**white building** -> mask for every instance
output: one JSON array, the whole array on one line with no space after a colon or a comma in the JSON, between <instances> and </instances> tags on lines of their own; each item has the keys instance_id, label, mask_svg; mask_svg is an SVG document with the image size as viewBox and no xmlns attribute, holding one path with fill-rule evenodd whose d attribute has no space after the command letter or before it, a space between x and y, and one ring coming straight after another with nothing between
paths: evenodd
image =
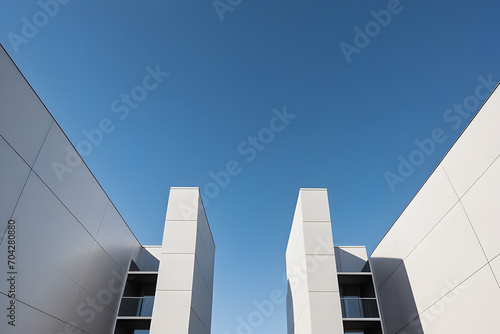
<instances>
[{"instance_id":1,"label":"white building","mask_svg":"<svg viewBox=\"0 0 500 334\"><path fill-rule=\"evenodd\" d=\"M4 50L0 48L0 284L0 334L70 334L80 333L103 334L209 334L211 327L215 246L198 188L171 188L162 246L144 246L140 244L63 132ZM288 287L287 314L289 334L359 333L368 334L388 334L497 333L500 308L500 90L496 89L368 259L365 247L334 247L326 189L300 189L286 253Z\"/></svg>"}]
</instances>

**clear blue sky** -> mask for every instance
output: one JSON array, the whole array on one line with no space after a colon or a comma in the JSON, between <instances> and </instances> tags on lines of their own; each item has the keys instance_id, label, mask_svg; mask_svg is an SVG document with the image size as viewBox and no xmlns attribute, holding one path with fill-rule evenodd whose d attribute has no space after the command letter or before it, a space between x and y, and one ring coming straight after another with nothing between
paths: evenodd
<instances>
[{"instance_id":1,"label":"clear blue sky","mask_svg":"<svg viewBox=\"0 0 500 334\"><path fill-rule=\"evenodd\" d=\"M214 285L213 334L237 334L238 317L246 318L255 308L252 302L267 299L273 289L284 290L285 250L299 187L328 187L335 245L365 245L370 253L454 142L491 89L491 83L477 90L480 76L496 82L500 79L500 44L495 37L500 28L499 1L401 1L399 5L391 1L249 1L221 0L218 13L211 1L124 1L73 1L43 10L36 1L0 0L0 40L75 146L86 138L82 131L97 128L103 119L110 119L113 127L84 159L142 244L160 244L170 186L200 186L217 248ZM217 195L203 188L213 181L209 173L224 170L232 159L242 168ZM286 333L285 307L283 303L252 333L265 334ZM410 159L420 164L390 187L384 174L388 171L398 174L399 156ZM447 138L422 158L415 140L427 142L435 129ZM278 121L271 141L269 128L274 108L281 111L296 116L283 128ZM145 82L151 90L141 89L148 65L153 72L157 67L170 75ZM266 146L257 140L254 160L248 137L260 135ZM465 102L472 112L452 108ZM133 92L138 101L121 100Z\"/></svg>"}]
</instances>

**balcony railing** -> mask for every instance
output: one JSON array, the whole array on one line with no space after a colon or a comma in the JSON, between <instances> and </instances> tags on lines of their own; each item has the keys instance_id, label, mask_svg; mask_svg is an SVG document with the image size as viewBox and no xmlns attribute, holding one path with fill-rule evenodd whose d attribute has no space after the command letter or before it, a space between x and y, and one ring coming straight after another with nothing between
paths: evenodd
<instances>
[{"instance_id":1,"label":"balcony railing","mask_svg":"<svg viewBox=\"0 0 500 334\"><path fill-rule=\"evenodd\" d=\"M378 308L377 305L376 298L369 298L347 297L341 297L341 302L342 312L343 318L379 318Z\"/></svg>"},{"instance_id":2,"label":"balcony railing","mask_svg":"<svg viewBox=\"0 0 500 334\"><path fill-rule=\"evenodd\" d=\"M153 308L154 300L154 296L146 296L144 297L123 297L121 301L120 308L117 316L130 317L151 317Z\"/></svg>"}]
</instances>

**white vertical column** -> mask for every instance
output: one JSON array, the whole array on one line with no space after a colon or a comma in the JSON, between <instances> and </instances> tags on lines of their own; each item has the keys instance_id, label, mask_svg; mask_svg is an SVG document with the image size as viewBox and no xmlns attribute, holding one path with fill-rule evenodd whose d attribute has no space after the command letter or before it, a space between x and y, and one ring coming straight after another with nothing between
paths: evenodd
<instances>
[{"instance_id":1,"label":"white vertical column","mask_svg":"<svg viewBox=\"0 0 500 334\"><path fill-rule=\"evenodd\" d=\"M160 257L160 263L150 333L157 334L171 333L182 334L210 334L212 302L214 261L215 247L203 206L200 193L198 188L171 188L167 210L163 240Z\"/></svg>"},{"instance_id":2,"label":"white vertical column","mask_svg":"<svg viewBox=\"0 0 500 334\"><path fill-rule=\"evenodd\" d=\"M339 291L331 227L329 207L326 189L300 189L298 200L286 253L287 275L289 286L289 295L287 299L288 333L295 334L318 334L322 333L343 334L343 328Z\"/></svg>"}]
</instances>

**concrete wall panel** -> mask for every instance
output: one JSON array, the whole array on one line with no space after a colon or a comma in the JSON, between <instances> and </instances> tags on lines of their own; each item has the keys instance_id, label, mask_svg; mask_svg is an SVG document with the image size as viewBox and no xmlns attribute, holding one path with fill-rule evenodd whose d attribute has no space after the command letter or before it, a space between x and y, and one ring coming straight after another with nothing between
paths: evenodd
<instances>
[{"instance_id":1,"label":"concrete wall panel","mask_svg":"<svg viewBox=\"0 0 500 334\"><path fill-rule=\"evenodd\" d=\"M52 118L38 97L26 81L3 48L0 45L0 135L10 144L29 166L32 166L52 123L54 122Z\"/></svg>"},{"instance_id":2,"label":"concrete wall panel","mask_svg":"<svg viewBox=\"0 0 500 334\"><path fill-rule=\"evenodd\" d=\"M189 333L190 318L191 310L192 292L188 291L156 290L155 301L153 312L153 319L150 331L152 334L157 333L164 333L167 331L174 333ZM159 313L162 309L164 312Z\"/></svg>"},{"instance_id":3,"label":"concrete wall panel","mask_svg":"<svg viewBox=\"0 0 500 334\"><path fill-rule=\"evenodd\" d=\"M500 154L500 142L498 139L499 133L498 129L500 122L500 94L498 86L463 133L443 160L442 164L448 175L459 197L462 197L465 193L479 178Z\"/></svg>"},{"instance_id":4,"label":"concrete wall panel","mask_svg":"<svg viewBox=\"0 0 500 334\"><path fill-rule=\"evenodd\" d=\"M326 189L303 189L303 195L301 200L302 212L302 220L305 222L321 221L326 222L330 222L330 212L328 202L328 197L325 197Z\"/></svg>"},{"instance_id":5,"label":"concrete wall panel","mask_svg":"<svg viewBox=\"0 0 500 334\"><path fill-rule=\"evenodd\" d=\"M197 230L197 222L193 220L194 221L174 221L170 220L165 226L165 230L162 245L164 245L163 250L168 253L195 253Z\"/></svg>"},{"instance_id":6,"label":"concrete wall panel","mask_svg":"<svg viewBox=\"0 0 500 334\"><path fill-rule=\"evenodd\" d=\"M498 256L490 262L490 265L493 273L500 288L500 256Z\"/></svg>"},{"instance_id":7,"label":"concrete wall panel","mask_svg":"<svg viewBox=\"0 0 500 334\"><path fill-rule=\"evenodd\" d=\"M434 172L432 178L428 180L418 193L412 200L410 204L404 211L398 219L398 224L392 229L399 249L401 258L405 259L435 226L458 201L458 198L442 167L438 167Z\"/></svg>"},{"instance_id":8,"label":"concrete wall panel","mask_svg":"<svg viewBox=\"0 0 500 334\"><path fill-rule=\"evenodd\" d=\"M8 221L11 218L24 186L28 178L30 172L30 168L20 157L7 143L4 139L0 137L0 157L2 157L2 162L0 165L0 182L2 189L0 193L0 240L2 239L7 227Z\"/></svg>"},{"instance_id":9,"label":"concrete wall panel","mask_svg":"<svg viewBox=\"0 0 500 334\"><path fill-rule=\"evenodd\" d=\"M47 185L64 204L75 216L89 232L94 237L96 236L103 218L108 202L108 198L73 148L58 125L54 123L49 132L34 166L34 170ZM67 164L66 157L68 153L68 149L77 157L75 165L69 165L74 167L69 167L68 172L59 175L55 172L54 163Z\"/></svg>"},{"instance_id":10,"label":"concrete wall panel","mask_svg":"<svg viewBox=\"0 0 500 334\"><path fill-rule=\"evenodd\" d=\"M304 229L303 233L305 249L306 254L314 255L325 254L334 254L332 232L331 224L322 222L309 222L304 225Z\"/></svg>"},{"instance_id":11,"label":"concrete wall panel","mask_svg":"<svg viewBox=\"0 0 500 334\"><path fill-rule=\"evenodd\" d=\"M68 323L66 323L57 318L42 312L28 305L19 302L16 306L18 314L23 316L16 321L15 326L11 326L5 321L0 321L0 333L5 334L34 333L52 333L56 334L63 333L75 333L78 329ZM6 305L9 303L9 299L4 294L0 293L0 305Z\"/></svg>"},{"instance_id":12,"label":"concrete wall panel","mask_svg":"<svg viewBox=\"0 0 500 334\"><path fill-rule=\"evenodd\" d=\"M161 274L164 270L168 270L168 275L158 275L157 290L168 290L187 291L191 291L193 287L194 266L195 260L195 254L161 254L160 265L159 271Z\"/></svg>"},{"instance_id":13,"label":"concrete wall panel","mask_svg":"<svg viewBox=\"0 0 500 334\"><path fill-rule=\"evenodd\" d=\"M108 334L113 332L115 321L115 311L113 311L109 308L111 304L116 305L120 298L120 293L113 294L103 285L102 291L98 294L99 298L81 288L77 291L73 305L70 309L72 314L69 318L77 324L80 329L89 333L102 334ZM110 304L108 304L107 297L106 296L111 295Z\"/></svg>"},{"instance_id":14,"label":"concrete wall panel","mask_svg":"<svg viewBox=\"0 0 500 334\"><path fill-rule=\"evenodd\" d=\"M338 328L338 320L335 315L341 314L341 309L339 296L337 292L311 292L310 295L311 333L325 333L326 329L331 328ZM343 333L341 332L334 332L328 331L328 333Z\"/></svg>"},{"instance_id":15,"label":"concrete wall panel","mask_svg":"<svg viewBox=\"0 0 500 334\"><path fill-rule=\"evenodd\" d=\"M463 197L461 201L471 222L475 232L488 259L491 260L500 254L500 243L499 239L500 235L500 159L497 159L492 165L469 191Z\"/></svg>"},{"instance_id":16,"label":"concrete wall panel","mask_svg":"<svg viewBox=\"0 0 500 334\"><path fill-rule=\"evenodd\" d=\"M100 292L105 294L107 296L100 298L107 301L102 303L112 311L116 310L119 304L120 296L115 293L109 301L107 297L109 294L104 292L103 290L109 290L108 285L113 278L119 275L121 276L127 273L126 272L125 268L120 268L98 243L95 243L86 266L79 285L91 295L98 297Z\"/></svg>"},{"instance_id":17,"label":"concrete wall panel","mask_svg":"<svg viewBox=\"0 0 500 334\"><path fill-rule=\"evenodd\" d=\"M389 278L382 286L378 291L378 295L380 302L381 311L384 321L385 330L385 334L393 334L397 333L400 329L404 327L407 319L404 319L399 306L399 302L395 291L393 279Z\"/></svg>"},{"instance_id":18,"label":"concrete wall panel","mask_svg":"<svg viewBox=\"0 0 500 334\"><path fill-rule=\"evenodd\" d=\"M19 263L29 267L29 263L46 263L46 270L56 270L69 277L75 282L79 282L85 265L88 261L94 240L83 227L61 203L38 177L33 172L29 178L13 216L17 225L17 240L18 246L16 250Z\"/></svg>"},{"instance_id":19,"label":"concrete wall panel","mask_svg":"<svg viewBox=\"0 0 500 334\"><path fill-rule=\"evenodd\" d=\"M424 311L420 318L424 333L452 333L461 334L494 332L498 326L498 306L497 301L500 300L500 290L493 276L489 267L485 266L459 286L452 290L443 298Z\"/></svg>"},{"instance_id":20,"label":"concrete wall panel","mask_svg":"<svg viewBox=\"0 0 500 334\"><path fill-rule=\"evenodd\" d=\"M380 288L384 283L402 262L402 257L395 239L393 230L391 228L373 252L369 259L376 288Z\"/></svg>"},{"instance_id":21,"label":"concrete wall panel","mask_svg":"<svg viewBox=\"0 0 500 334\"><path fill-rule=\"evenodd\" d=\"M329 291L339 291L337 276L337 273L334 260L332 261L333 255L306 255L306 261L308 268L308 292Z\"/></svg>"},{"instance_id":22,"label":"concrete wall panel","mask_svg":"<svg viewBox=\"0 0 500 334\"><path fill-rule=\"evenodd\" d=\"M423 311L437 298L439 298L444 290L451 288L471 275L487 263L486 259L476 238L466 215L460 204L457 204L450 212L422 242L420 246L404 261L411 285L418 310Z\"/></svg>"},{"instance_id":23,"label":"concrete wall panel","mask_svg":"<svg viewBox=\"0 0 500 334\"><path fill-rule=\"evenodd\" d=\"M123 224L123 220L118 212L110 201L108 202L96 240L111 258L121 267L127 267L130 260L130 254L124 251L123 246L126 235L130 233L127 226Z\"/></svg>"}]
</instances>

